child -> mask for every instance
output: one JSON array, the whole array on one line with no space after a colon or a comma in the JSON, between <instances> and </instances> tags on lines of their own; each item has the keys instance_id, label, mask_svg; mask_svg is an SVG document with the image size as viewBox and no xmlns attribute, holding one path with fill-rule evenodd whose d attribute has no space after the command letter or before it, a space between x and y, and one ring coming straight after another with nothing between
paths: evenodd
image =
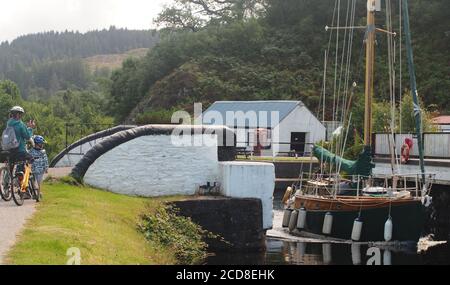
<instances>
[{"instance_id":1,"label":"child","mask_svg":"<svg viewBox=\"0 0 450 285\"><path fill-rule=\"evenodd\" d=\"M39 189L41 189L41 185L44 177L44 174L48 172L49 165L48 160L48 158L46 152L44 148L44 144L46 143L45 139L41 136L35 136L34 138L34 142L35 146L34 147L30 152L31 155L34 159L32 166L32 171L36 179L38 186Z\"/></svg>"}]
</instances>

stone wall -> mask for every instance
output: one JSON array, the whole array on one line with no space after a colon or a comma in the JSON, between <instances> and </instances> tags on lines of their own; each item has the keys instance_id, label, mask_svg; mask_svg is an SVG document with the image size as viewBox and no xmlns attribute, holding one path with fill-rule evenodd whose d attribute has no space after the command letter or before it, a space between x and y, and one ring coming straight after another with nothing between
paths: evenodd
<instances>
[{"instance_id":1,"label":"stone wall","mask_svg":"<svg viewBox=\"0 0 450 285\"><path fill-rule=\"evenodd\" d=\"M174 206L180 210L179 214L190 218L204 229L223 238L226 242L220 241L220 239L208 239L206 240L212 252L235 250L238 251L261 251L265 249L265 230L263 229L262 208L261 200L257 199L222 198L218 197L214 198L191 199L185 201L175 202Z\"/></svg>"}]
</instances>

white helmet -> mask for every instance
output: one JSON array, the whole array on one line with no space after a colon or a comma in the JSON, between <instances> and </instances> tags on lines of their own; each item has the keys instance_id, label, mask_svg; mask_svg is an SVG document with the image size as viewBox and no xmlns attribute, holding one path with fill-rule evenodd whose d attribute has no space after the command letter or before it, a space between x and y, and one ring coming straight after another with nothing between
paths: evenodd
<instances>
[{"instance_id":1,"label":"white helmet","mask_svg":"<svg viewBox=\"0 0 450 285\"><path fill-rule=\"evenodd\" d=\"M10 112L13 113L23 113L21 114L25 113L24 109L22 107L18 106L13 106L15 107L11 108Z\"/></svg>"}]
</instances>

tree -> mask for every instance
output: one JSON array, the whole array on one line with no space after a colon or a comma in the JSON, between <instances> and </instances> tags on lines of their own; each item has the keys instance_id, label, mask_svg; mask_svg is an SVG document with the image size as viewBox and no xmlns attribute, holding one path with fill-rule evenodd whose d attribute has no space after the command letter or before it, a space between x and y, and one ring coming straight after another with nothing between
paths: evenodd
<instances>
[{"instance_id":1,"label":"tree","mask_svg":"<svg viewBox=\"0 0 450 285\"><path fill-rule=\"evenodd\" d=\"M191 7L187 6L181 8L174 6L166 8L163 12L162 11L154 21L160 26L165 27L171 29L178 29L187 30L192 32L196 32L202 28L205 24L205 20L202 19L194 15L193 10L192 12Z\"/></svg>"},{"instance_id":2,"label":"tree","mask_svg":"<svg viewBox=\"0 0 450 285\"><path fill-rule=\"evenodd\" d=\"M5 124L8 118L9 112L12 106L21 104L22 102L20 92L17 86L14 82L6 80L7 81L0 81L0 133L5 128Z\"/></svg>"},{"instance_id":3,"label":"tree","mask_svg":"<svg viewBox=\"0 0 450 285\"><path fill-rule=\"evenodd\" d=\"M16 101L20 101L22 99L20 93L20 91L17 85L13 82L9 80L3 80L5 81L0 81L0 92L1 92L10 96L12 100Z\"/></svg>"},{"instance_id":4,"label":"tree","mask_svg":"<svg viewBox=\"0 0 450 285\"><path fill-rule=\"evenodd\" d=\"M155 21L160 27L164 27L172 29L183 29L195 32L207 24L225 24L237 21L241 21L250 18L256 18L264 12L266 7L266 0L173 0L173 3L169 6L157 17Z\"/></svg>"},{"instance_id":5,"label":"tree","mask_svg":"<svg viewBox=\"0 0 450 285\"><path fill-rule=\"evenodd\" d=\"M401 128L402 133L416 133L416 128L414 112L414 105L412 96L410 92L404 95L404 96L400 106L402 116L401 121ZM436 131L436 127L432 124L432 116L430 112L425 108L423 108L424 104L421 99L419 105L422 106L422 128L423 132L431 132Z\"/></svg>"}]
</instances>

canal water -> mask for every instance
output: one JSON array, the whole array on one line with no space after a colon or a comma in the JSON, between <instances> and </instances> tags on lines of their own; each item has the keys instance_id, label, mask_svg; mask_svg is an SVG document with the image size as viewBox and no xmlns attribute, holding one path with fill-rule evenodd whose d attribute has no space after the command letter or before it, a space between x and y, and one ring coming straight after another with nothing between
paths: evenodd
<instances>
[{"instance_id":1,"label":"canal water","mask_svg":"<svg viewBox=\"0 0 450 285\"><path fill-rule=\"evenodd\" d=\"M274 202L275 213L274 218L274 229L268 232L268 237L266 241L266 251L259 253L221 253L212 255L206 260L206 264L213 265L450 265L450 248L447 242L437 242L424 239L417 245L402 246L401 248L390 248L374 247L365 245L346 243L328 243L320 240L304 239L289 235L281 226L282 218L281 199L280 194L277 194Z\"/></svg>"}]
</instances>

